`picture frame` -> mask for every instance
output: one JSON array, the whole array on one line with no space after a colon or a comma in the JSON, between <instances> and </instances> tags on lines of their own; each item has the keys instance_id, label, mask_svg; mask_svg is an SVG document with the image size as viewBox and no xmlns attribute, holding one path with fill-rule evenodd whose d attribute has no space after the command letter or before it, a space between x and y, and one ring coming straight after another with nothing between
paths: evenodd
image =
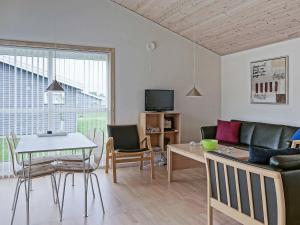
<instances>
[{"instance_id":1,"label":"picture frame","mask_svg":"<svg viewBox=\"0 0 300 225\"><path fill-rule=\"evenodd\" d=\"M251 87L251 92L250 96L251 100L251 104L276 104L283 105L289 103L289 56L282 56L251 62L250 65Z\"/></svg>"}]
</instances>

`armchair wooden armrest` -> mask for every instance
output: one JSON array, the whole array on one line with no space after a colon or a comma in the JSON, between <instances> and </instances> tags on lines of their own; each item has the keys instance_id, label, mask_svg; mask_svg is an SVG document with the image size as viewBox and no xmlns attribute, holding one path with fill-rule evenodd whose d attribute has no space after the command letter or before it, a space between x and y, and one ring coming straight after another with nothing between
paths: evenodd
<instances>
[{"instance_id":1,"label":"armchair wooden armrest","mask_svg":"<svg viewBox=\"0 0 300 225\"><path fill-rule=\"evenodd\" d=\"M143 161L150 161L151 167L151 177L154 178L154 156L151 145L151 141L150 136L146 136L142 139L139 135L139 131L137 125L108 125L108 131L109 137L106 143L106 161L105 172L108 173L109 165L111 160L113 175L113 180L116 184L117 180L116 175L117 168L117 164L122 163L139 162L141 170L143 167ZM148 149L143 149L146 147Z\"/></svg>"},{"instance_id":2,"label":"armchair wooden armrest","mask_svg":"<svg viewBox=\"0 0 300 225\"><path fill-rule=\"evenodd\" d=\"M141 145L142 144L146 141L147 137L146 135L145 137L143 137L140 141Z\"/></svg>"},{"instance_id":3,"label":"armchair wooden armrest","mask_svg":"<svg viewBox=\"0 0 300 225\"><path fill-rule=\"evenodd\" d=\"M146 135L145 137L140 140L140 143L141 145L145 143L145 147L150 150L152 150L151 141L151 139L149 135Z\"/></svg>"},{"instance_id":4,"label":"armchair wooden armrest","mask_svg":"<svg viewBox=\"0 0 300 225\"><path fill-rule=\"evenodd\" d=\"M106 152L110 153L114 152L114 144L113 137L109 137L106 143Z\"/></svg>"},{"instance_id":5,"label":"armchair wooden armrest","mask_svg":"<svg viewBox=\"0 0 300 225\"><path fill-rule=\"evenodd\" d=\"M111 137L110 136L106 142L106 158L105 173L108 173L109 163L109 159L110 161L111 157L110 153L114 153L114 147L113 138Z\"/></svg>"}]
</instances>

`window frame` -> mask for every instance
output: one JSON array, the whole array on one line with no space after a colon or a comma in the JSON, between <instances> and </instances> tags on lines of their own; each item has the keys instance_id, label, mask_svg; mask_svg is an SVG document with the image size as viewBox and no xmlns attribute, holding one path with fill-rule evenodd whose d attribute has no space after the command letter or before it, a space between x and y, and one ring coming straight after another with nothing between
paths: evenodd
<instances>
[{"instance_id":1,"label":"window frame","mask_svg":"<svg viewBox=\"0 0 300 225\"><path fill-rule=\"evenodd\" d=\"M109 81L110 90L108 98L109 99L109 103L108 107L110 111L108 120L110 125L111 124L115 124L115 68L115 48L101 47L90 46L78 45L73 45L57 43L35 42L30 41L8 40L4 39L0 39L0 46L21 47L26 47L44 49L70 50L71 51L85 52L104 53L108 54L108 61L109 67L108 65L109 70L108 72L109 74L108 79L109 77L108 83Z\"/></svg>"}]
</instances>

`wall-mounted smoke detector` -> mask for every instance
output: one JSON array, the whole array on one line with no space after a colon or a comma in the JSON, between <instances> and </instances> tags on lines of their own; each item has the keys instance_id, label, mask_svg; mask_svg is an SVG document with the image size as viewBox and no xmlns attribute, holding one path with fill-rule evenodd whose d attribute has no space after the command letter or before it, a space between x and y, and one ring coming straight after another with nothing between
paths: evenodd
<instances>
[{"instance_id":1,"label":"wall-mounted smoke detector","mask_svg":"<svg viewBox=\"0 0 300 225\"><path fill-rule=\"evenodd\" d=\"M154 51L156 48L156 43L153 41L151 41L146 44L146 49L149 51Z\"/></svg>"}]
</instances>

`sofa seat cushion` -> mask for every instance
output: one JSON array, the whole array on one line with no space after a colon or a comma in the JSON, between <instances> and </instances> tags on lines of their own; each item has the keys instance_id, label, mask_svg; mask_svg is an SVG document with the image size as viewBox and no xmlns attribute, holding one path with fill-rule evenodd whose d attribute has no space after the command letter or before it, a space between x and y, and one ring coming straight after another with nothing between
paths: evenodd
<instances>
[{"instance_id":1,"label":"sofa seat cushion","mask_svg":"<svg viewBox=\"0 0 300 225\"><path fill-rule=\"evenodd\" d=\"M279 144L283 128L283 126L270 124L258 123L256 123L252 138L251 145L270 149L277 149L279 148Z\"/></svg>"},{"instance_id":2,"label":"sofa seat cushion","mask_svg":"<svg viewBox=\"0 0 300 225\"><path fill-rule=\"evenodd\" d=\"M226 121L218 120L218 124L217 128L216 139L222 142L232 143L235 144L239 143L239 138L240 124L241 126L240 122L228 121Z\"/></svg>"},{"instance_id":3,"label":"sofa seat cushion","mask_svg":"<svg viewBox=\"0 0 300 225\"><path fill-rule=\"evenodd\" d=\"M249 157L248 161L252 163L258 164L269 165L271 157L281 155L293 155L300 154L300 149L294 149L290 148L277 150L272 149L268 149L255 146L250 146L249 149Z\"/></svg>"}]
</instances>

